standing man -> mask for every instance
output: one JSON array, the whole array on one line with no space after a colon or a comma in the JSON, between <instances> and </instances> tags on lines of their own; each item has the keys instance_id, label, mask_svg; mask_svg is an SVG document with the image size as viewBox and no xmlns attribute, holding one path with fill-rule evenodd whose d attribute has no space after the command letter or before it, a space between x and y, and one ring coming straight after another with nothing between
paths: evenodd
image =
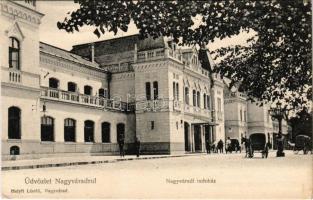
<instances>
[{"instance_id":1,"label":"standing man","mask_svg":"<svg viewBox=\"0 0 313 200\"><path fill-rule=\"evenodd\" d=\"M211 152L211 145L209 139L207 139L205 144L206 144L207 155L208 154L212 153Z\"/></svg>"},{"instance_id":2,"label":"standing man","mask_svg":"<svg viewBox=\"0 0 313 200\"><path fill-rule=\"evenodd\" d=\"M226 141L225 148L226 154L228 153L226 152L231 152L231 141L229 136Z\"/></svg>"},{"instance_id":3,"label":"standing man","mask_svg":"<svg viewBox=\"0 0 313 200\"><path fill-rule=\"evenodd\" d=\"M276 157L285 157L285 153L283 152L284 148L284 138L282 134L283 133L279 133L277 136L277 150Z\"/></svg>"},{"instance_id":4,"label":"standing man","mask_svg":"<svg viewBox=\"0 0 313 200\"><path fill-rule=\"evenodd\" d=\"M135 142L136 156L139 157L140 155L140 139L139 141L138 137L136 137Z\"/></svg>"},{"instance_id":5,"label":"standing man","mask_svg":"<svg viewBox=\"0 0 313 200\"><path fill-rule=\"evenodd\" d=\"M122 134L120 134L118 140L119 148L120 152L120 156L123 157L124 157L125 153L124 152L124 135Z\"/></svg>"},{"instance_id":6,"label":"standing man","mask_svg":"<svg viewBox=\"0 0 313 200\"><path fill-rule=\"evenodd\" d=\"M223 153L224 144L222 140L220 139L217 145L220 153Z\"/></svg>"}]
</instances>

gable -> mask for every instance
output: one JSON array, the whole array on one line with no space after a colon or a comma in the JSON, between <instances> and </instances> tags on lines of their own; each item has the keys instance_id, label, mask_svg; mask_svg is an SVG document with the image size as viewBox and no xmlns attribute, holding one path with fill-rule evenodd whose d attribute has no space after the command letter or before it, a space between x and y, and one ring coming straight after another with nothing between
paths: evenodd
<instances>
[{"instance_id":1,"label":"gable","mask_svg":"<svg viewBox=\"0 0 313 200\"><path fill-rule=\"evenodd\" d=\"M25 36L24 35L21 30L20 26L19 26L18 22L15 22L7 31L6 29L6 33L8 37L14 37L21 41L23 40Z\"/></svg>"}]
</instances>

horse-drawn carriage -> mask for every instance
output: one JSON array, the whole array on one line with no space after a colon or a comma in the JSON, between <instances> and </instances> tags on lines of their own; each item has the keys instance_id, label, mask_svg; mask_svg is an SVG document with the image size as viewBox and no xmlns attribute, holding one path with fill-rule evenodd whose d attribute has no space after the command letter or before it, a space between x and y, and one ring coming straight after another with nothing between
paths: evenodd
<instances>
[{"instance_id":1,"label":"horse-drawn carriage","mask_svg":"<svg viewBox=\"0 0 313 200\"><path fill-rule=\"evenodd\" d=\"M294 148L294 152L297 153L302 150L304 154L307 154L309 150L312 154L312 142L311 137L310 137L306 135L297 135L295 138Z\"/></svg>"},{"instance_id":2,"label":"horse-drawn carriage","mask_svg":"<svg viewBox=\"0 0 313 200\"><path fill-rule=\"evenodd\" d=\"M237 153L239 151L241 154L241 147L239 142L238 139L230 139L230 141L231 141L229 145L227 147L227 143L226 145L225 148L226 154L227 152L232 153L233 151Z\"/></svg>"},{"instance_id":3,"label":"horse-drawn carriage","mask_svg":"<svg viewBox=\"0 0 313 200\"><path fill-rule=\"evenodd\" d=\"M262 154L262 158L266 158L268 157L269 147L269 143L268 143L266 135L263 133L254 133L250 135L249 139L247 139L247 143L246 146L248 155L250 158L254 157L254 153L257 152L261 153Z\"/></svg>"}]
</instances>

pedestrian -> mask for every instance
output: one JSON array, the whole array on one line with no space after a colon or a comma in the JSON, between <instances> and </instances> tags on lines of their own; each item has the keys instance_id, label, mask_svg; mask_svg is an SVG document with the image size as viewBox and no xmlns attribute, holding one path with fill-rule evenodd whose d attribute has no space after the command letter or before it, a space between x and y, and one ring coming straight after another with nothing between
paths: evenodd
<instances>
[{"instance_id":1,"label":"pedestrian","mask_svg":"<svg viewBox=\"0 0 313 200\"><path fill-rule=\"evenodd\" d=\"M213 154L214 153L218 153L217 141L214 141L212 147Z\"/></svg>"},{"instance_id":2,"label":"pedestrian","mask_svg":"<svg viewBox=\"0 0 313 200\"><path fill-rule=\"evenodd\" d=\"M207 139L205 144L206 144L207 155L208 154L212 153L211 152L211 145L209 139Z\"/></svg>"},{"instance_id":3,"label":"pedestrian","mask_svg":"<svg viewBox=\"0 0 313 200\"><path fill-rule=\"evenodd\" d=\"M120 155L122 157L126 156L125 155L124 150L124 135L122 134L120 134L118 140Z\"/></svg>"},{"instance_id":4,"label":"pedestrian","mask_svg":"<svg viewBox=\"0 0 313 200\"><path fill-rule=\"evenodd\" d=\"M220 139L217 146L218 146L219 152L222 153L223 153L224 144L222 140Z\"/></svg>"},{"instance_id":5,"label":"pedestrian","mask_svg":"<svg viewBox=\"0 0 313 200\"><path fill-rule=\"evenodd\" d=\"M139 157L140 155L140 139L139 141L138 137L136 137L135 142L136 156Z\"/></svg>"},{"instance_id":6,"label":"pedestrian","mask_svg":"<svg viewBox=\"0 0 313 200\"><path fill-rule=\"evenodd\" d=\"M283 133L279 133L277 136L277 140L276 138L277 144L277 152L276 156L279 157L284 157L285 155L284 151L283 153L284 147L284 138L282 134Z\"/></svg>"},{"instance_id":7,"label":"pedestrian","mask_svg":"<svg viewBox=\"0 0 313 200\"><path fill-rule=\"evenodd\" d=\"M231 152L231 142L230 137L228 137L225 144L225 149L227 155L227 152Z\"/></svg>"}]
</instances>

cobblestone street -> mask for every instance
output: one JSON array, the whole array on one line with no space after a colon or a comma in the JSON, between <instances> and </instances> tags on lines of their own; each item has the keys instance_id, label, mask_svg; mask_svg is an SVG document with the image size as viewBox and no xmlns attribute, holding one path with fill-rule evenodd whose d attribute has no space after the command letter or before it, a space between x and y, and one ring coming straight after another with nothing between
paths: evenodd
<instances>
[{"instance_id":1,"label":"cobblestone street","mask_svg":"<svg viewBox=\"0 0 313 200\"><path fill-rule=\"evenodd\" d=\"M85 198L89 197L108 198L160 198L164 197L177 198L237 198L241 197L252 198L292 198L309 198L312 193L312 155L296 155L292 152L287 152L286 158L275 158L275 152L271 152L268 159L263 159L257 153L255 158L251 159L244 158L244 154L227 154L220 155L216 154L174 158L169 158L150 160L137 160L103 164L53 168L6 171L2 172L2 179L7 181L2 186L2 194L6 197L68 197ZM87 179L94 180L96 177L96 183L79 183L67 182L64 180ZM39 179L51 180L50 183L41 184L40 182L34 183Z\"/></svg>"}]
</instances>

